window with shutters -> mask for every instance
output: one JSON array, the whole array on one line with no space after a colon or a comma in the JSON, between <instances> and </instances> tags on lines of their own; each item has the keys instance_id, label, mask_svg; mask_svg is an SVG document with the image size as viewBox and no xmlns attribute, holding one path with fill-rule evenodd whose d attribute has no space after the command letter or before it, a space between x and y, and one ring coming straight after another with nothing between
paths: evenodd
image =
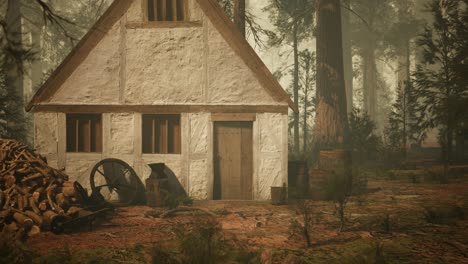
<instances>
[{"instance_id":1,"label":"window with shutters","mask_svg":"<svg viewBox=\"0 0 468 264\"><path fill-rule=\"evenodd\" d=\"M142 115L142 147L143 153L162 154L181 154L181 136L180 115Z\"/></svg>"},{"instance_id":2,"label":"window with shutters","mask_svg":"<svg viewBox=\"0 0 468 264\"><path fill-rule=\"evenodd\" d=\"M147 0L147 15L148 21L184 21L186 17L186 3L185 5L186 0Z\"/></svg>"},{"instance_id":3,"label":"window with shutters","mask_svg":"<svg viewBox=\"0 0 468 264\"><path fill-rule=\"evenodd\" d=\"M101 114L67 114L66 117L66 146L67 152L102 152L102 129Z\"/></svg>"}]
</instances>

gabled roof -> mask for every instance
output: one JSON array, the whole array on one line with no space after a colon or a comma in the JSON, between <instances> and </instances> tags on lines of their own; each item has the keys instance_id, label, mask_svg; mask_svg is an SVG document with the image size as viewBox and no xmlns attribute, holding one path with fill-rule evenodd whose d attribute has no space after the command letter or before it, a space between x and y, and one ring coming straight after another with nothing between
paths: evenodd
<instances>
[{"instance_id":1,"label":"gabled roof","mask_svg":"<svg viewBox=\"0 0 468 264\"><path fill-rule=\"evenodd\" d=\"M40 87L26 107L26 111L30 111L35 105L51 97L60 87L73 72L83 61L91 51L103 38L112 27L125 13L133 2L132 0L115 0L101 17L64 60L41 87ZM196 0L208 18L230 46L256 75L260 82L276 100L286 102L293 111L298 112L297 108L294 104L289 96L274 77L250 45L237 29L234 24L225 14L219 5L215 0Z\"/></svg>"}]
</instances>

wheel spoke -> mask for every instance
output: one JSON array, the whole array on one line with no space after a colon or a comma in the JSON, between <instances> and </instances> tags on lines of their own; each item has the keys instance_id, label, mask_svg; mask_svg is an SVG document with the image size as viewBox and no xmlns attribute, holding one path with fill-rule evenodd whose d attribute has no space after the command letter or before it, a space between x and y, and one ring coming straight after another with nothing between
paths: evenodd
<instances>
[{"instance_id":1,"label":"wheel spoke","mask_svg":"<svg viewBox=\"0 0 468 264\"><path fill-rule=\"evenodd\" d=\"M124 204L128 204L133 202L137 196L137 188L138 177L130 166L121 160L107 159L108 160L103 160L96 165L91 176L91 184L93 191L100 191L108 201L115 201L116 199L115 195L118 195L118 200ZM114 193L113 198L109 195ZM105 182L102 181L104 178ZM98 176L99 174L103 176Z\"/></svg>"},{"instance_id":2,"label":"wheel spoke","mask_svg":"<svg viewBox=\"0 0 468 264\"><path fill-rule=\"evenodd\" d=\"M95 170L102 175L103 176L105 176L103 177L107 179L105 175L101 170L97 169Z\"/></svg>"}]
</instances>

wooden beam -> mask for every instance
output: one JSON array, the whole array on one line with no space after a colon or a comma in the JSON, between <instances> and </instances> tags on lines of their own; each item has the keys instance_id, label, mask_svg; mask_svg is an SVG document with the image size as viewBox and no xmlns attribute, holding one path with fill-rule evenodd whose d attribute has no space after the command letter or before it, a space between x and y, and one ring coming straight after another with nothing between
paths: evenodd
<instances>
[{"instance_id":1,"label":"wooden beam","mask_svg":"<svg viewBox=\"0 0 468 264\"><path fill-rule=\"evenodd\" d=\"M153 7L154 17L154 21L158 21L159 20L158 13L158 0L150 0L153 1Z\"/></svg>"},{"instance_id":2,"label":"wooden beam","mask_svg":"<svg viewBox=\"0 0 468 264\"><path fill-rule=\"evenodd\" d=\"M167 7L166 2L167 1L169 0L160 0L161 2L161 10L162 18L161 16L162 21L166 21L166 14L167 10L166 5Z\"/></svg>"},{"instance_id":3,"label":"wooden beam","mask_svg":"<svg viewBox=\"0 0 468 264\"><path fill-rule=\"evenodd\" d=\"M211 116L211 120L214 121L255 121L256 119L256 113L213 113Z\"/></svg>"},{"instance_id":4,"label":"wooden beam","mask_svg":"<svg viewBox=\"0 0 468 264\"><path fill-rule=\"evenodd\" d=\"M148 15L148 1L150 0L143 0L141 1L142 5L142 11L143 9L142 15L142 19L143 21L147 21L149 20Z\"/></svg>"},{"instance_id":5,"label":"wooden beam","mask_svg":"<svg viewBox=\"0 0 468 264\"><path fill-rule=\"evenodd\" d=\"M154 118L153 117L152 121L151 138L152 136L151 143L151 153L155 154L154 153L156 152L155 147L155 138L156 128L156 124L155 124L156 122Z\"/></svg>"},{"instance_id":6,"label":"wooden beam","mask_svg":"<svg viewBox=\"0 0 468 264\"><path fill-rule=\"evenodd\" d=\"M87 142L85 142L85 152L92 152L92 148L91 150L92 144L91 145L92 139L92 128L91 119L88 119L87 121L88 125L87 130L88 130L85 137Z\"/></svg>"},{"instance_id":7,"label":"wooden beam","mask_svg":"<svg viewBox=\"0 0 468 264\"><path fill-rule=\"evenodd\" d=\"M187 13L188 7L187 8L188 3L187 0L181 0L182 5L181 6L182 10L181 15L182 13L182 21L187 20L188 20L188 11Z\"/></svg>"},{"instance_id":8,"label":"wooden beam","mask_svg":"<svg viewBox=\"0 0 468 264\"><path fill-rule=\"evenodd\" d=\"M202 27L202 22L200 21L148 21L146 22L129 22L126 24L126 28L129 29L152 28L176 28L197 27Z\"/></svg>"},{"instance_id":9,"label":"wooden beam","mask_svg":"<svg viewBox=\"0 0 468 264\"><path fill-rule=\"evenodd\" d=\"M154 114L154 113L163 114L174 114L200 112L221 113L277 113L288 114L288 105L284 104L285 105L63 105L51 104L45 105L37 105L33 108L35 112L52 112L75 113L100 113L123 112L132 112Z\"/></svg>"},{"instance_id":10,"label":"wooden beam","mask_svg":"<svg viewBox=\"0 0 468 264\"><path fill-rule=\"evenodd\" d=\"M76 119L75 122L75 147L74 152L79 152L79 119Z\"/></svg>"},{"instance_id":11,"label":"wooden beam","mask_svg":"<svg viewBox=\"0 0 468 264\"><path fill-rule=\"evenodd\" d=\"M177 17L177 0L172 0L172 19L173 21L177 21L178 20Z\"/></svg>"}]
</instances>

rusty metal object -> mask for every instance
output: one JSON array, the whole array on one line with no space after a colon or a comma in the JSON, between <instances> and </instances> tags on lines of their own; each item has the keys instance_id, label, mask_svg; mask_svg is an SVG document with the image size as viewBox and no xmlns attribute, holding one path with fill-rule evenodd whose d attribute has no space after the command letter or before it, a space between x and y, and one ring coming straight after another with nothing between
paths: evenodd
<instances>
[{"instance_id":1,"label":"rusty metal object","mask_svg":"<svg viewBox=\"0 0 468 264\"><path fill-rule=\"evenodd\" d=\"M43 225L45 226L46 230L48 230L56 234L61 234L64 230L64 225L67 221L67 217L63 215L60 215L50 210L43 213L43 215L44 220Z\"/></svg>"},{"instance_id":2,"label":"rusty metal object","mask_svg":"<svg viewBox=\"0 0 468 264\"><path fill-rule=\"evenodd\" d=\"M140 197L144 194L144 187L133 168L123 161L118 159L104 159L96 164L91 171L90 176L90 184L92 192L96 194L99 193L104 197L106 201L116 206L125 205L130 205L144 200L144 197Z\"/></svg>"}]
</instances>

